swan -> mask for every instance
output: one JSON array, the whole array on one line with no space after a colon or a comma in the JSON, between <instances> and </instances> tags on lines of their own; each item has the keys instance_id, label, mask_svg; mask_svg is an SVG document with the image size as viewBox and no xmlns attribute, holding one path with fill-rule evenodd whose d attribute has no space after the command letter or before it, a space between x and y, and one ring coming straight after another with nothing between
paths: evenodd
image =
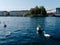
<instances>
[{"instance_id":1,"label":"swan","mask_svg":"<svg viewBox=\"0 0 60 45\"><path fill-rule=\"evenodd\" d=\"M46 34L46 33L47 32L43 31L44 36L48 38L52 36L50 34Z\"/></svg>"},{"instance_id":2,"label":"swan","mask_svg":"<svg viewBox=\"0 0 60 45\"><path fill-rule=\"evenodd\" d=\"M47 37L48 38L52 36L50 34L46 34L46 32L42 30L40 25L38 26L37 27L37 33L40 33L44 35L44 37Z\"/></svg>"},{"instance_id":3,"label":"swan","mask_svg":"<svg viewBox=\"0 0 60 45\"><path fill-rule=\"evenodd\" d=\"M42 30L40 25L38 26L37 27L37 33L42 33Z\"/></svg>"}]
</instances>

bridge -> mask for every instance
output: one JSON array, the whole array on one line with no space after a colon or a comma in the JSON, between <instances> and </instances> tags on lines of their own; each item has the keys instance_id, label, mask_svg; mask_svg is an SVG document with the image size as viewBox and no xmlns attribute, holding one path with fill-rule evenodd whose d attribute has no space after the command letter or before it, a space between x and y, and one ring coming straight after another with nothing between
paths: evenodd
<instances>
[{"instance_id":1,"label":"bridge","mask_svg":"<svg viewBox=\"0 0 60 45\"><path fill-rule=\"evenodd\" d=\"M55 13L56 12L56 8L52 9L47 10L47 13Z\"/></svg>"},{"instance_id":2,"label":"bridge","mask_svg":"<svg viewBox=\"0 0 60 45\"><path fill-rule=\"evenodd\" d=\"M49 16L54 16L52 15L56 16L60 16L60 14L56 14L56 8L52 9L47 10L47 12Z\"/></svg>"}]
</instances>

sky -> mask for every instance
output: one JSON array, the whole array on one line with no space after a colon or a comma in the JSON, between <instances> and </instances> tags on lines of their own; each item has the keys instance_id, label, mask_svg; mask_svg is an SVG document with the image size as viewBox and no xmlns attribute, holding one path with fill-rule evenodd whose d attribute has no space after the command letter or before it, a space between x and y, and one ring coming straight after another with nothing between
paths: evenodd
<instances>
[{"instance_id":1,"label":"sky","mask_svg":"<svg viewBox=\"0 0 60 45\"><path fill-rule=\"evenodd\" d=\"M58 7L60 7L60 0L0 0L0 10L10 11L13 10L29 10L29 9L34 7L37 6L43 6L47 9L45 10L52 9Z\"/></svg>"}]
</instances>

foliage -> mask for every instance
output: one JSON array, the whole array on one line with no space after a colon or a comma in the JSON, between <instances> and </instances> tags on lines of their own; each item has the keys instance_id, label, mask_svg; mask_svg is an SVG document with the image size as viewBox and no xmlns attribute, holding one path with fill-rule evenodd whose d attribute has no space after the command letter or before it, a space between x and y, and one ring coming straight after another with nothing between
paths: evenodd
<instances>
[{"instance_id":1,"label":"foliage","mask_svg":"<svg viewBox=\"0 0 60 45\"><path fill-rule=\"evenodd\" d=\"M43 15L47 15L46 8L45 10L44 6L42 6L40 7L41 13L39 14Z\"/></svg>"},{"instance_id":2,"label":"foliage","mask_svg":"<svg viewBox=\"0 0 60 45\"><path fill-rule=\"evenodd\" d=\"M39 14L39 7L37 5L35 8L35 14Z\"/></svg>"},{"instance_id":3,"label":"foliage","mask_svg":"<svg viewBox=\"0 0 60 45\"><path fill-rule=\"evenodd\" d=\"M30 9L30 14L34 14L35 13L35 9L33 8Z\"/></svg>"},{"instance_id":4,"label":"foliage","mask_svg":"<svg viewBox=\"0 0 60 45\"><path fill-rule=\"evenodd\" d=\"M38 7L37 5L35 8L31 8L30 10L30 14L34 15L35 14L39 14L43 16L46 16L47 13L45 8L43 7L45 6Z\"/></svg>"},{"instance_id":5,"label":"foliage","mask_svg":"<svg viewBox=\"0 0 60 45\"><path fill-rule=\"evenodd\" d=\"M28 15L27 13L24 13L23 16L24 17Z\"/></svg>"}]
</instances>

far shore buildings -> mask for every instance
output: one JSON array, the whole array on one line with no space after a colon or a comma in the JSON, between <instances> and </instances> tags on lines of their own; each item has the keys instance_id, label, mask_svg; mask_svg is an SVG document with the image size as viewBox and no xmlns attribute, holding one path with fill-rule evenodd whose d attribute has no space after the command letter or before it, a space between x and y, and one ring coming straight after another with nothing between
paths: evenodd
<instances>
[{"instance_id":1,"label":"far shore buildings","mask_svg":"<svg viewBox=\"0 0 60 45\"><path fill-rule=\"evenodd\" d=\"M0 16L5 16L9 13L7 11L0 11Z\"/></svg>"},{"instance_id":2,"label":"far shore buildings","mask_svg":"<svg viewBox=\"0 0 60 45\"><path fill-rule=\"evenodd\" d=\"M54 8L56 9L52 9L47 11L49 17L50 16L60 16L60 8Z\"/></svg>"},{"instance_id":3,"label":"far shore buildings","mask_svg":"<svg viewBox=\"0 0 60 45\"><path fill-rule=\"evenodd\" d=\"M56 14L60 14L60 8L56 8Z\"/></svg>"},{"instance_id":4,"label":"far shore buildings","mask_svg":"<svg viewBox=\"0 0 60 45\"><path fill-rule=\"evenodd\" d=\"M10 12L6 11L0 11L0 16L23 16L24 13L27 13L29 16L30 12L29 10L16 10L14 11L8 11ZM50 16L54 16L52 15L56 16L60 16L60 8L54 8L56 9L52 9L47 11L49 17Z\"/></svg>"},{"instance_id":5,"label":"far shore buildings","mask_svg":"<svg viewBox=\"0 0 60 45\"><path fill-rule=\"evenodd\" d=\"M23 16L24 13L30 14L29 10L22 10L20 11L11 11L8 13L12 16L15 16L13 15L18 16Z\"/></svg>"},{"instance_id":6,"label":"far shore buildings","mask_svg":"<svg viewBox=\"0 0 60 45\"><path fill-rule=\"evenodd\" d=\"M60 8L56 8L56 12L55 16L60 16Z\"/></svg>"},{"instance_id":7,"label":"far shore buildings","mask_svg":"<svg viewBox=\"0 0 60 45\"><path fill-rule=\"evenodd\" d=\"M23 16L24 13L30 14L29 10L23 10L19 11L8 11L10 12L6 11L0 11L0 16Z\"/></svg>"}]
</instances>

